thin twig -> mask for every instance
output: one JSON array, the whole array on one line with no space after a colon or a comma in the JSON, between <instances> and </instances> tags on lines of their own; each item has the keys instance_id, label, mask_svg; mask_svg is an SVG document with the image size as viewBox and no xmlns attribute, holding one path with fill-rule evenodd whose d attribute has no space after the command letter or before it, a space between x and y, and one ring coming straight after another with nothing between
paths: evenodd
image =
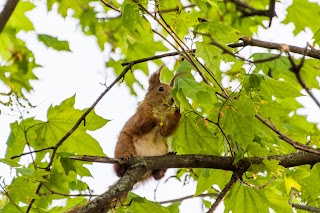
<instances>
[{"instance_id":1,"label":"thin twig","mask_svg":"<svg viewBox=\"0 0 320 213\"><path fill-rule=\"evenodd\" d=\"M10 158L13 159L18 158L23 156L26 155L27 155L40 152L48 150L53 149L56 147L52 146L50 147L49 147L41 149L28 152L23 153L19 155L13 156Z\"/></svg>"},{"instance_id":2,"label":"thin twig","mask_svg":"<svg viewBox=\"0 0 320 213\"><path fill-rule=\"evenodd\" d=\"M169 52L171 53L167 53L153 56L149 57L136 60L128 62L124 62L120 64L123 66L127 66L130 63L134 63L136 64L152 60L154 60L167 57L172 56L180 55L180 52ZM194 51L196 50L191 50Z\"/></svg>"},{"instance_id":3,"label":"thin twig","mask_svg":"<svg viewBox=\"0 0 320 213\"><path fill-rule=\"evenodd\" d=\"M287 52L288 57L291 64L291 71L295 74L296 78L297 79L299 83L302 87L308 94L313 100L317 105L320 109L320 102L315 96L312 92L310 88L308 87L306 83L302 78L300 72L305 60L305 54L304 56L301 60L299 64L300 65L296 65L293 58L289 52ZM305 52L307 52L307 47L306 50Z\"/></svg>"},{"instance_id":4,"label":"thin twig","mask_svg":"<svg viewBox=\"0 0 320 213\"><path fill-rule=\"evenodd\" d=\"M105 2L105 0L100 0L105 6L114 10L120 13L121 13L121 11L113 5L109 3Z\"/></svg>"},{"instance_id":5,"label":"thin twig","mask_svg":"<svg viewBox=\"0 0 320 213\"><path fill-rule=\"evenodd\" d=\"M274 126L273 125L268 123L265 119L258 114L255 114L255 117L268 127L274 132L278 135L279 138L285 141L297 149L303 151L315 154L320 155L320 150L312 147L295 141L287 136L281 132Z\"/></svg>"},{"instance_id":6,"label":"thin twig","mask_svg":"<svg viewBox=\"0 0 320 213\"><path fill-rule=\"evenodd\" d=\"M50 191L51 194L49 195L54 194L67 197L72 197L70 196L77 197L95 197L100 195L90 194L81 194L83 193L75 194L68 194L57 192L51 189L47 186L44 184L43 186L49 191ZM47 194L42 194L45 195Z\"/></svg>"},{"instance_id":7,"label":"thin twig","mask_svg":"<svg viewBox=\"0 0 320 213\"><path fill-rule=\"evenodd\" d=\"M237 8L237 10L241 12L243 17L258 16L265 16L270 18L270 19L275 16L276 16L274 9L274 5L272 1L270 1L269 9L265 10L263 10L257 9L249 5L244 1L240 0L224 0L227 2L231 2L235 4ZM273 9L270 9L271 8Z\"/></svg>"},{"instance_id":8,"label":"thin twig","mask_svg":"<svg viewBox=\"0 0 320 213\"><path fill-rule=\"evenodd\" d=\"M140 9L146 13L158 23L163 27L163 28L174 40L184 53L185 54L183 54L185 58L196 70L200 75L205 83L209 84L209 82L201 71L197 66L190 55L190 51L191 52L188 48L186 49L183 47L187 47L175 33L171 28L159 20L158 20L156 16L155 16L150 12L142 5L136 0L132 0L140 7Z\"/></svg>"},{"instance_id":9,"label":"thin twig","mask_svg":"<svg viewBox=\"0 0 320 213\"><path fill-rule=\"evenodd\" d=\"M216 197L219 195L216 193L206 193L204 194L200 194L196 196L194 195L190 195L179 198L163 201L158 202L161 204L173 203L178 202L189 199L193 198L206 197Z\"/></svg>"},{"instance_id":10,"label":"thin twig","mask_svg":"<svg viewBox=\"0 0 320 213\"><path fill-rule=\"evenodd\" d=\"M223 200L227 194L229 192L236 182L238 178L236 175L233 175L228 183L221 192L218 196L217 198L211 207L207 212L208 213L213 213L216 209L218 206Z\"/></svg>"},{"instance_id":11,"label":"thin twig","mask_svg":"<svg viewBox=\"0 0 320 213\"><path fill-rule=\"evenodd\" d=\"M124 162L124 160L123 159L119 159L111 158L103 156L104 157L98 156L91 156L85 155L83 156L73 156L69 157L70 159L75 160L90 162L103 163L111 163L111 164L115 163L119 163L120 164Z\"/></svg>"},{"instance_id":12,"label":"thin twig","mask_svg":"<svg viewBox=\"0 0 320 213\"><path fill-rule=\"evenodd\" d=\"M206 70L207 73L211 76L214 81L222 91L227 98L228 100L229 98L229 97L228 93L218 80L216 78L212 72L203 64L202 64L198 58L195 58L197 62L201 65L202 68Z\"/></svg>"},{"instance_id":13,"label":"thin twig","mask_svg":"<svg viewBox=\"0 0 320 213\"><path fill-rule=\"evenodd\" d=\"M308 49L307 53L305 53L305 48L303 48L291 45L283 44L272 42L268 42L248 37L243 37L241 38L242 42L238 43L229 44L228 46L232 48L242 47L249 46L255 46L269 49L273 49L282 50L285 48L290 52L308 56L313 58L320 59L320 50L318 50L314 48Z\"/></svg>"},{"instance_id":14,"label":"thin twig","mask_svg":"<svg viewBox=\"0 0 320 213\"><path fill-rule=\"evenodd\" d=\"M292 203L291 206L297 209L299 209L311 212L320 212L320 208L309 206L297 204Z\"/></svg>"},{"instance_id":15,"label":"thin twig","mask_svg":"<svg viewBox=\"0 0 320 213\"><path fill-rule=\"evenodd\" d=\"M280 57L281 57L282 50L280 48L280 53L274 56L262 59L255 60L253 61L245 58L232 52L231 50L227 49L227 48L216 41L215 40L212 36L211 34L207 33L203 33L195 31L193 32L196 34L197 34L209 37L211 41L210 44L211 44L217 47L222 50L222 52L232 56L243 61L256 64L257 63L261 63L274 60ZM226 45L229 46L230 48L230 45Z\"/></svg>"},{"instance_id":16,"label":"thin twig","mask_svg":"<svg viewBox=\"0 0 320 213\"><path fill-rule=\"evenodd\" d=\"M240 179L239 178L239 182L246 186L257 189L262 189L266 187L275 181L282 173L277 175L276 175L271 178L268 182L262 185L255 185L247 182Z\"/></svg>"},{"instance_id":17,"label":"thin twig","mask_svg":"<svg viewBox=\"0 0 320 213\"><path fill-rule=\"evenodd\" d=\"M32 199L29 204L27 208L26 213L27 213L31 210L33 203L34 205L35 199ZM39 195L41 187L43 186L44 182L40 182L39 185L38 185L35 193L38 195Z\"/></svg>"},{"instance_id":18,"label":"thin twig","mask_svg":"<svg viewBox=\"0 0 320 213\"><path fill-rule=\"evenodd\" d=\"M184 52L181 51L173 44L166 38L160 33L155 30L151 30L156 34L159 35L162 39L175 49L182 57L186 58L186 54L185 56Z\"/></svg>"},{"instance_id":19,"label":"thin twig","mask_svg":"<svg viewBox=\"0 0 320 213\"><path fill-rule=\"evenodd\" d=\"M177 12L183 10L183 9L192 8L196 6L195 4L189 4L191 5L187 5L180 8L181 7L177 7L168 9L159 10L157 11L159 14L173 12Z\"/></svg>"}]
</instances>

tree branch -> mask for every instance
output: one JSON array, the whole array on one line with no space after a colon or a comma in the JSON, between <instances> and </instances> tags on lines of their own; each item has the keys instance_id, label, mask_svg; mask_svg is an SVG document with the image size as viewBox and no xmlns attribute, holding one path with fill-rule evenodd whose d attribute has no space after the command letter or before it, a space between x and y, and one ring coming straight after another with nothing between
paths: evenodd
<instances>
[{"instance_id":1,"label":"tree branch","mask_svg":"<svg viewBox=\"0 0 320 213\"><path fill-rule=\"evenodd\" d=\"M0 35L8 21L17 5L19 0L7 0L7 1L1 13L0 14Z\"/></svg>"},{"instance_id":2,"label":"tree branch","mask_svg":"<svg viewBox=\"0 0 320 213\"><path fill-rule=\"evenodd\" d=\"M106 157L88 156L76 156L70 157L71 159L91 162L112 163L117 162L126 166L128 166L128 170L124 176L106 192L99 196L94 200L85 206L80 212L84 213L91 212L103 212L110 208L110 205L114 200L130 190L136 182L140 180L144 173L149 170L172 168L211 168L232 171L239 177L253 164L261 164L263 160L266 158L270 160L279 160L279 165L288 168L307 164L312 165L320 162L320 155L316 155L311 153L300 152L290 154L270 156L263 158L259 157L243 158L236 164L234 164L234 158L225 156L195 155L196 154L178 155L170 155L146 157L133 157L126 160L114 159Z\"/></svg>"},{"instance_id":3,"label":"tree branch","mask_svg":"<svg viewBox=\"0 0 320 213\"><path fill-rule=\"evenodd\" d=\"M226 170L231 171L235 171L239 170L239 166L244 167L249 166L253 164L261 164L263 159L278 160L280 165L286 168L294 167L308 164L313 165L320 162L320 155L304 152L297 152L295 153L280 155L274 155L266 157L245 157L240 160L238 164L234 165L234 158L227 156L221 156L205 155L195 154L173 155L156 156L140 157L132 157L127 160L119 159L115 159L107 157L101 156L74 156L70 157L70 159L83 161L90 162L107 163L111 164L116 163L122 164L128 167L144 163L149 170L172 168L209 168Z\"/></svg>"},{"instance_id":4,"label":"tree branch","mask_svg":"<svg viewBox=\"0 0 320 213\"><path fill-rule=\"evenodd\" d=\"M105 6L118 12L121 13L121 11L113 5L109 3L105 2L105 0L100 0Z\"/></svg>"},{"instance_id":5,"label":"tree branch","mask_svg":"<svg viewBox=\"0 0 320 213\"><path fill-rule=\"evenodd\" d=\"M77 212L80 213L107 212L112 206L113 202L119 198L132 189L133 185L137 182L138 182L148 169L144 166L145 165L140 163L135 166L128 168L126 172L123 177L120 178L115 184L110 187L110 189L101 195L97 197Z\"/></svg>"},{"instance_id":6,"label":"tree branch","mask_svg":"<svg viewBox=\"0 0 320 213\"><path fill-rule=\"evenodd\" d=\"M276 16L275 9L275 0L270 0L269 5L269 9L264 10L258 9L255 8L251 6L244 1L238 0L225 0L225 2L231 2L235 4L238 11L241 12L244 17L257 16L264 16L269 17L270 21L269 26L271 26L271 21L274 16Z\"/></svg>"},{"instance_id":7,"label":"tree branch","mask_svg":"<svg viewBox=\"0 0 320 213\"><path fill-rule=\"evenodd\" d=\"M320 50L318 50L314 48L309 49L303 48L291 45L275 43L276 42L268 42L255 39L248 37L243 37L241 38L242 42L238 43L231 44L227 45L232 48L242 47L251 46L255 46L270 49L276 49L281 51L281 50L285 49L286 51L295 53L311 57L316 59L320 59Z\"/></svg>"},{"instance_id":8,"label":"tree branch","mask_svg":"<svg viewBox=\"0 0 320 213\"><path fill-rule=\"evenodd\" d=\"M99 195L91 194L85 194L81 193L75 194L68 194L57 192L51 189L47 186L44 183L43 186L49 191L50 191L51 194L54 194L66 197L71 197L69 196L78 197L95 197ZM46 195L48 194L43 194ZM40 195L42 195L41 193Z\"/></svg>"},{"instance_id":9,"label":"tree branch","mask_svg":"<svg viewBox=\"0 0 320 213\"><path fill-rule=\"evenodd\" d=\"M189 4L191 5L187 5L180 8L178 7L166 9L157 11L159 14L173 12L178 12L184 9L191 8L195 7L197 5L193 4Z\"/></svg>"},{"instance_id":10,"label":"tree branch","mask_svg":"<svg viewBox=\"0 0 320 213\"><path fill-rule=\"evenodd\" d=\"M291 206L294 208L303 210L311 212L320 212L320 208L309 206L297 204L292 203Z\"/></svg>"},{"instance_id":11,"label":"tree branch","mask_svg":"<svg viewBox=\"0 0 320 213\"><path fill-rule=\"evenodd\" d=\"M157 55L149 57L136 60L129 62L125 62L121 63L122 66L126 66L130 63L135 63L135 64L144 62L152 60L154 60L167 57L172 56L180 55L180 53L178 52L169 52L171 53L160 54L162 55ZM193 51L195 51L194 49Z\"/></svg>"},{"instance_id":12,"label":"tree branch","mask_svg":"<svg viewBox=\"0 0 320 213\"><path fill-rule=\"evenodd\" d=\"M221 192L211 207L207 212L208 213L213 213L216 209L218 206L223 200L227 194L229 192L236 182L238 178L236 177L238 176L233 175L228 183Z\"/></svg>"},{"instance_id":13,"label":"tree branch","mask_svg":"<svg viewBox=\"0 0 320 213\"><path fill-rule=\"evenodd\" d=\"M302 87L308 94L313 100L317 105L320 109L320 104L319 100L315 97L311 90L307 85L306 83L302 78L300 72L305 60L305 54L304 56L301 60L299 65L296 64L293 58L289 52L287 52L289 60L291 64L291 71L295 74L296 78L297 79L299 83ZM307 47L305 50L307 51Z\"/></svg>"},{"instance_id":14,"label":"tree branch","mask_svg":"<svg viewBox=\"0 0 320 213\"><path fill-rule=\"evenodd\" d=\"M315 154L320 155L320 150L304 144L300 143L296 141L295 141L284 134L277 129L273 124L269 124L265 119L258 114L255 114L255 117L268 127L274 132L278 135L279 138L285 141L291 145L295 148L299 150Z\"/></svg>"}]
</instances>

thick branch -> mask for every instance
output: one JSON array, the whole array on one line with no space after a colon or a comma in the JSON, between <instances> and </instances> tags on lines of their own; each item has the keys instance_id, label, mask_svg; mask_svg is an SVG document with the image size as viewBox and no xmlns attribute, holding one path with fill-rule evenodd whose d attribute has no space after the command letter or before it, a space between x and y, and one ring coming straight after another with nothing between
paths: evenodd
<instances>
[{"instance_id":1,"label":"thick branch","mask_svg":"<svg viewBox=\"0 0 320 213\"><path fill-rule=\"evenodd\" d=\"M320 50L318 50L314 48L309 49L303 48L291 45L275 43L276 42L268 42L255 39L248 37L243 37L241 38L242 42L238 43L231 44L227 45L232 48L242 47L249 46L254 46L261 47L269 49L272 49L283 50L283 48L286 48L287 51L299 54L308 56L313 58L320 59Z\"/></svg>"},{"instance_id":2,"label":"thick branch","mask_svg":"<svg viewBox=\"0 0 320 213\"><path fill-rule=\"evenodd\" d=\"M298 204L291 204L291 206L297 209L299 209L311 212L320 212L320 208L309 206L302 205Z\"/></svg>"},{"instance_id":3,"label":"thick branch","mask_svg":"<svg viewBox=\"0 0 320 213\"><path fill-rule=\"evenodd\" d=\"M129 168L124 176L106 192L99 196L79 211L82 213L95 212L103 212L110 208L110 204L117 198L121 197L125 193L129 191L133 186L143 175L146 171L151 170L169 168L209 168L227 170L232 171L236 174L240 175L248 169L253 164L261 164L264 158L258 157L244 158L234 165L234 160L232 157L203 155L188 154L186 155L170 155L147 157L133 157L125 161L123 160L117 160L107 157L85 156L77 156L71 157L71 159L84 161L110 163L118 162L128 166ZM279 165L287 168L292 167L309 164L310 165L320 162L320 156L315 154L303 152L294 153L285 155L276 155L267 157L268 159L279 160Z\"/></svg>"},{"instance_id":4,"label":"thick branch","mask_svg":"<svg viewBox=\"0 0 320 213\"><path fill-rule=\"evenodd\" d=\"M202 155L195 154L175 155L154 156L150 157L133 157L127 160L114 159L106 157L92 156L76 156L70 157L71 159L89 162L111 163L112 164L116 162L123 164L127 166L132 166L142 164L149 170L161 169L170 168L206 168L219 169L237 172L240 167L245 167L249 166L253 164L261 164L262 160L266 158L270 160L279 160L279 165L280 165L286 168L294 167L308 164L313 165L320 162L320 155L304 152L297 152L291 154L281 155L277 155L269 156L264 158L260 157L252 157L248 158L246 157L240 160L238 164L235 165L233 164L234 160L232 157L224 156Z\"/></svg>"},{"instance_id":5,"label":"thick branch","mask_svg":"<svg viewBox=\"0 0 320 213\"><path fill-rule=\"evenodd\" d=\"M0 33L2 32L5 26L12 14L17 5L19 0L7 0L6 5L5 4L4 8L0 14Z\"/></svg>"},{"instance_id":6,"label":"thick branch","mask_svg":"<svg viewBox=\"0 0 320 213\"><path fill-rule=\"evenodd\" d=\"M118 180L114 185L112 185L108 191L97 197L91 202L82 208L78 213L87 213L106 212L111 208L111 204L116 200L114 199L120 198L124 194L132 189L133 185L140 180L147 170L147 169L143 164L139 164L135 166L128 169L123 177Z\"/></svg>"}]
</instances>

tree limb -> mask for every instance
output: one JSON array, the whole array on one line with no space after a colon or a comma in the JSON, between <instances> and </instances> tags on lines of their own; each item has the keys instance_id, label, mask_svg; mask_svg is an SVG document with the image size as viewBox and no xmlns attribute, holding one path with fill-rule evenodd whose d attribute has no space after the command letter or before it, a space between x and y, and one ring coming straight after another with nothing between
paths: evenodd
<instances>
[{"instance_id":1,"label":"tree limb","mask_svg":"<svg viewBox=\"0 0 320 213\"><path fill-rule=\"evenodd\" d=\"M170 168L207 168L220 169L234 172L236 174L235 178L239 178L252 164L261 164L264 159L275 160L279 160L279 165L288 168L307 164L312 165L320 162L320 156L315 154L304 152L298 152L284 155L277 155L269 156L264 158L258 157L243 158L236 164L234 164L234 158L226 156L196 155L197 154L175 155L170 155L146 157L133 157L126 160L116 160L108 157L88 156L76 156L70 157L71 159L91 162L110 163L115 163L115 161L121 164L128 166L128 169L124 176L117 182L111 186L109 190L104 193L85 206L80 212L82 213L103 212L110 208L110 205L115 199L120 197L131 189L135 183L139 181L146 171L150 170Z\"/></svg>"},{"instance_id":2,"label":"tree limb","mask_svg":"<svg viewBox=\"0 0 320 213\"><path fill-rule=\"evenodd\" d=\"M147 170L147 167L144 166L144 164L136 164L138 165L128 168L127 170L123 177L122 177L113 185L109 188L109 190L102 194L97 197L77 212L79 213L87 213L106 212L110 209L112 204L119 198L132 189L133 185L140 180Z\"/></svg>"},{"instance_id":3,"label":"tree limb","mask_svg":"<svg viewBox=\"0 0 320 213\"><path fill-rule=\"evenodd\" d=\"M112 164L116 162L124 165L129 167L136 165L145 164L145 167L149 170L172 168L205 168L220 169L234 172L238 171L240 167L247 167L253 164L261 164L264 159L274 160L278 160L280 165L286 168L294 167L308 164L313 165L320 162L320 155L304 152L300 152L290 153L292 154L275 155L264 157L245 157L240 160L237 164L234 164L234 158L227 156L202 155L198 154L170 155L159 156L137 157L132 157L127 160L96 156L73 156L69 158L82 161L91 162L107 163Z\"/></svg>"},{"instance_id":4,"label":"tree limb","mask_svg":"<svg viewBox=\"0 0 320 213\"><path fill-rule=\"evenodd\" d=\"M255 46L264 48L271 49L283 50L284 48L289 52L291 52L307 56L317 59L320 59L320 50L318 50L314 48L309 49L303 48L291 45L283 44L272 42L268 42L244 36L244 37L241 38L242 42L238 43L229 44L228 46L232 48L242 47L249 46Z\"/></svg>"},{"instance_id":5,"label":"tree limb","mask_svg":"<svg viewBox=\"0 0 320 213\"><path fill-rule=\"evenodd\" d=\"M17 5L19 0L7 0L7 1L1 13L0 14L0 33L2 32L4 28L12 14Z\"/></svg>"},{"instance_id":6,"label":"tree limb","mask_svg":"<svg viewBox=\"0 0 320 213\"><path fill-rule=\"evenodd\" d=\"M292 203L291 206L294 208L303 210L311 212L320 212L320 208L309 206L297 204Z\"/></svg>"}]
</instances>

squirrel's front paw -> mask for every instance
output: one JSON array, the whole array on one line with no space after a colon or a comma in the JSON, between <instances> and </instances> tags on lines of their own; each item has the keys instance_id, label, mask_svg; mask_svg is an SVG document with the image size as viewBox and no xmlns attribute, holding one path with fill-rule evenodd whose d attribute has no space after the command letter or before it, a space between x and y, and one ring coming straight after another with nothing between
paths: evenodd
<instances>
[{"instance_id":1,"label":"squirrel's front paw","mask_svg":"<svg viewBox=\"0 0 320 213\"><path fill-rule=\"evenodd\" d=\"M132 155L128 155L124 156L121 156L120 159L124 160L128 160L130 158L134 156Z\"/></svg>"}]
</instances>

